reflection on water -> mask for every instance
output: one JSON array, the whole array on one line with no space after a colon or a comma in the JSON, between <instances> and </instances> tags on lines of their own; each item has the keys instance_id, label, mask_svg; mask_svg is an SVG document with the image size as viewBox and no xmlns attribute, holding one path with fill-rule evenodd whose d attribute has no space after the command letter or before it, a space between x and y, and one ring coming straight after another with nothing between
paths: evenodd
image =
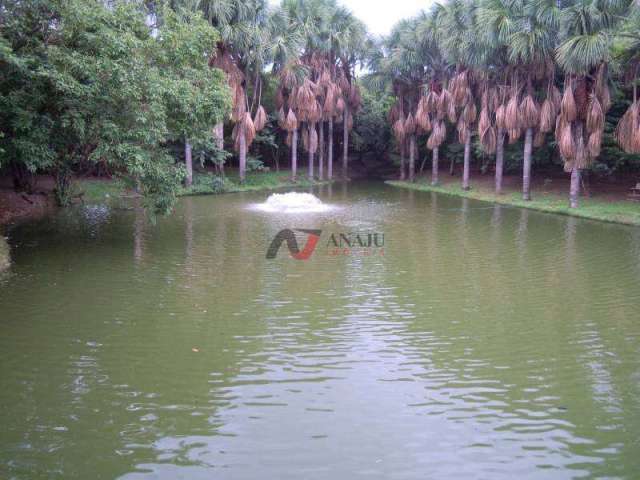
<instances>
[{"instance_id":1,"label":"reflection on water","mask_svg":"<svg viewBox=\"0 0 640 480\"><path fill-rule=\"evenodd\" d=\"M246 210L247 204L264 202L264 193L185 198L174 215L149 225L138 207L128 211L81 211L9 232L14 258L10 278L0 285L0 402L3 406L0 439L0 477L5 478L292 478L573 478L578 476L632 478L640 469L638 434L640 430L640 238L638 229L590 222L424 193L359 184L323 187L313 192L324 202L342 206L339 210L303 215L284 215ZM318 228L324 232L377 231L385 234L385 256L329 256L322 240L309 261L296 261L282 251L276 260L264 259L269 242L282 228Z\"/></svg>"}]
</instances>

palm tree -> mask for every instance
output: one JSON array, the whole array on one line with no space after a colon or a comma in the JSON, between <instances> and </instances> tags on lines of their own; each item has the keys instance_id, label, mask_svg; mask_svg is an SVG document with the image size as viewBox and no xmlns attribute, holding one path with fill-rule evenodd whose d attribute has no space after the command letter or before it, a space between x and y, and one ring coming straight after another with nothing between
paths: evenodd
<instances>
[{"instance_id":1,"label":"palm tree","mask_svg":"<svg viewBox=\"0 0 640 480\"><path fill-rule=\"evenodd\" d=\"M487 49L478 41L481 37L476 19L477 5L470 0L452 0L444 5L438 5L435 12L436 20L441 26L438 37L438 43L445 56L450 63L456 66L456 72L448 85L452 100L451 114L448 120L453 121L457 118L457 124L458 136L460 143L464 144L464 161L462 185L463 190L470 190L470 173L471 141L472 131L477 119L476 92L478 88L478 76L474 70L486 62Z\"/></svg>"},{"instance_id":2,"label":"palm tree","mask_svg":"<svg viewBox=\"0 0 640 480\"><path fill-rule=\"evenodd\" d=\"M579 194L581 170L588 167L595 157L599 156L604 126L604 114L610 106L610 99L608 87L608 64L611 59L611 48L615 29L623 20L633 2L628 1L617 1L582 0L572 2L569 6L561 10L561 30L563 38L556 51L556 59L560 67L565 73L564 91L561 104L560 114L556 123L556 137L561 155L565 162L565 171L571 172L570 207L577 208Z\"/></svg>"}]
</instances>

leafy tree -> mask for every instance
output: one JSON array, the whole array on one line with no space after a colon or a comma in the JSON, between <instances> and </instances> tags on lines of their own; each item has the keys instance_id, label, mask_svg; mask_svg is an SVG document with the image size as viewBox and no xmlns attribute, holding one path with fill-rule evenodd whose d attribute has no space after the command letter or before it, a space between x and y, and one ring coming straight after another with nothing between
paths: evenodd
<instances>
[{"instance_id":1,"label":"leafy tree","mask_svg":"<svg viewBox=\"0 0 640 480\"><path fill-rule=\"evenodd\" d=\"M76 0L12 0L5 3L8 21L2 26L2 45L0 63L0 116L2 127L2 161L31 172L44 168L55 176L56 196L61 205L70 202L70 175L80 162L107 162L122 175L138 183L154 211L165 212L171 208L184 171L169 154L166 142L185 136L199 141L205 138L212 122L222 117L229 104L221 73L207 66L216 39L215 32L203 19L196 16L165 12L165 23L155 31L147 25L145 10L138 4L125 2L108 8L101 2Z\"/></svg>"}]
</instances>

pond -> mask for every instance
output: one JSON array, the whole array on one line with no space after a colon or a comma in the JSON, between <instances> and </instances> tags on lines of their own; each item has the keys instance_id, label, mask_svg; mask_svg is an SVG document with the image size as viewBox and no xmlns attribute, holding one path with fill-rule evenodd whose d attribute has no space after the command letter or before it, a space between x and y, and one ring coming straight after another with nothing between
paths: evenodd
<instances>
[{"instance_id":1,"label":"pond","mask_svg":"<svg viewBox=\"0 0 640 480\"><path fill-rule=\"evenodd\" d=\"M251 208L267 199L267 192L183 198L174 214L150 225L141 209L117 210L99 206L81 208L10 230L11 268L0 276L0 478L128 479L354 479L635 477L640 471L640 229L546 214L433 194L407 191L372 183L320 187L312 192L332 208L304 213ZM294 230L320 230L318 243L306 260L293 259L284 240L274 260L265 258L273 238L283 229L292 229L301 252L315 234ZM379 235L369 247L367 234Z\"/></svg>"}]
</instances>

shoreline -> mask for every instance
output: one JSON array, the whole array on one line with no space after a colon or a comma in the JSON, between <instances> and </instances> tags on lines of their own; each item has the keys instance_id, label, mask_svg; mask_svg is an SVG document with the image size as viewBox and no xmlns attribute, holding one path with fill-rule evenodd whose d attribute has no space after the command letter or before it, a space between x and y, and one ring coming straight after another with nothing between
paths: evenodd
<instances>
[{"instance_id":1,"label":"shoreline","mask_svg":"<svg viewBox=\"0 0 640 480\"><path fill-rule=\"evenodd\" d=\"M497 195L493 192L474 188L465 192L458 183L434 186L428 183L411 183L407 181L393 180L386 180L385 184L398 188L402 188L417 191L432 192L497 204L525 208L546 213L551 213L591 220L634 226L640 226L640 203L630 201L608 202L584 197L580 197L580 206L576 209L569 208L568 194L564 196L548 193L532 192L532 200L524 201L521 197L521 192L512 190L506 191L501 195Z\"/></svg>"},{"instance_id":2,"label":"shoreline","mask_svg":"<svg viewBox=\"0 0 640 480\"><path fill-rule=\"evenodd\" d=\"M335 178L331 180L309 180L306 176L306 171L302 171L295 182L290 180L290 170L248 173L245 184L239 184L235 172L226 176L224 182L214 185L212 179L216 176L210 172L194 173L194 181L191 188L181 187L176 197L198 196L263 191L273 191L285 188L306 188L331 184L340 180ZM0 190L0 206L5 210L0 212L0 232L16 224L41 218L66 207L56 207L53 200L51 181L45 177L41 183L39 192L30 195L14 192L10 189ZM123 182L116 178L80 177L73 180L75 190L83 195L80 202L76 201L73 205L84 204L113 204L141 196L125 186Z\"/></svg>"}]
</instances>

